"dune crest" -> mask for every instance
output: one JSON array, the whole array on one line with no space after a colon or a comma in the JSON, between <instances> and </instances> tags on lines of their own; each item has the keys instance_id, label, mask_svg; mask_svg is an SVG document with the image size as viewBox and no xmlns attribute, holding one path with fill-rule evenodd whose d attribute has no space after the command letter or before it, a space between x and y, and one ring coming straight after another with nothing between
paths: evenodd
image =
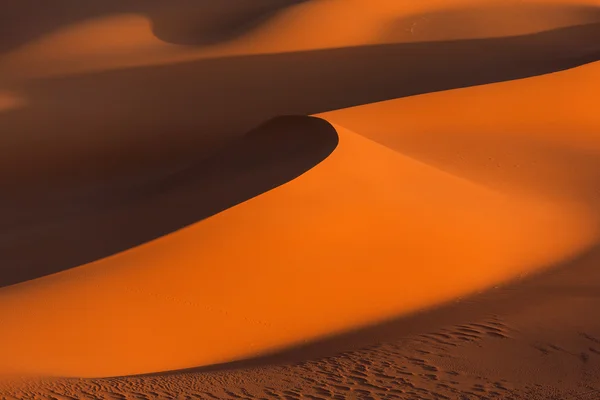
<instances>
[{"instance_id":1,"label":"dune crest","mask_svg":"<svg viewBox=\"0 0 600 400\"><path fill-rule=\"evenodd\" d=\"M270 54L383 44L478 39L524 35L566 27L600 22L599 4L596 0L565 2L529 0L525 3L518 0L482 2L471 0L454 0L450 5L447 1L433 0L418 2L386 0L262 0L258 2L236 0L236 5L225 8L221 5L187 0L178 0L164 4L149 2L145 7L136 3L123 5L121 12L114 11L59 27L40 38L34 39L0 57L0 75L6 80L17 80L155 65L162 65L211 58L259 54Z\"/></svg>"},{"instance_id":2,"label":"dune crest","mask_svg":"<svg viewBox=\"0 0 600 400\"><path fill-rule=\"evenodd\" d=\"M534 33L557 28L579 25L598 23L600 19L600 8L596 6L573 3L574 4L512 1L491 1L484 4L466 4L462 6L453 4L447 8L443 8L427 13L411 15L407 17L403 17L390 24L386 36L395 41L424 41L451 40L514 36Z\"/></svg>"},{"instance_id":3,"label":"dune crest","mask_svg":"<svg viewBox=\"0 0 600 400\"><path fill-rule=\"evenodd\" d=\"M210 1L173 0L168 3L154 0L146 1L131 0L119 1L106 1L104 6L98 5L86 7L71 0L61 0L59 7L64 13L57 17L64 20L63 24L41 18L36 23L46 28L31 37L30 33L15 25L9 13L6 21L0 21L8 25L6 43L0 40L0 69L4 81L22 80L37 77L62 75L149 65L167 64L208 57L235 55L229 49L228 43L251 32L283 10L301 3L306 0L232 0L226 5ZM14 20L24 13L16 4L12 11ZM1 54L4 46L8 54Z\"/></svg>"},{"instance_id":4,"label":"dune crest","mask_svg":"<svg viewBox=\"0 0 600 400\"><path fill-rule=\"evenodd\" d=\"M600 377L595 357L600 355L600 324L591 317L598 304L600 227L600 114L596 103L600 89L600 0L420 0L229 0L230 4L209 0L107 0L103 3L58 0L54 9L25 18L32 0L0 6L0 34L0 205L0 375L50 376L49 386L68 388L93 384L103 392L108 382L136 382L146 391L171 379L167 372L201 368L189 376L201 376L211 368L256 365L270 357L287 364L305 350L317 358L411 333L409 346L387 342L375 349L263 373L273 381L286 374L296 379L305 366L313 389L323 397L339 390L359 396L392 392L373 383L404 387L398 395L439 399L436 393L512 395L501 378L483 387L481 375L503 375L522 383L545 367L559 372L541 374L546 394L558 375L581 387ZM242 381L227 370L216 381L220 396ZM81 380L139 374L160 374L112 380ZM514 364L522 353L532 362L522 369ZM488 359L475 366L482 348L491 348ZM428 381L418 394L413 381Z\"/></svg>"},{"instance_id":5,"label":"dune crest","mask_svg":"<svg viewBox=\"0 0 600 400\"><path fill-rule=\"evenodd\" d=\"M104 258L165 235L207 218L259 195L296 178L317 165L333 151L337 144L337 132L323 119L300 116L283 116L269 120L210 155L178 170L164 172L150 179L97 188L89 193L82 192L78 197L62 192L41 202L37 199L22 198L12 202L3 200L3 208L10 210L1 223L0 250L3 267L0 273L0 287L37 278ZM77 248L73 249L72 242L78 242Z\"/></svg>"},{"instance_id":6,"label":"dune crest","mask_svg":"<svg viewBox=\"0 0 600 400\"><path fill-rule=\"evenodd\" d=\"M594 242L596 226L583 209L557 209L551 204L512 199L416 162L338 126L339 146L326 160L296 180L180 231L103 260L40 279L0 290L0 315L9 328L0 332L0 342L12 344L0 369L18 368L33 373L74 376L106 376L144 373L225 362L258 354L406 313L476 291L573 255ZM77 329L46 330L42 326L65 326L77 315ZM569 232L557 239L554 231ZM355 293L371 299L364 303ZM46 340L53 343L52 347L42 345Z\"/></svg>"},{"instance_id":7,"label":"dune crest","mask_svg":"<svg viewBox=\"0 0 600 400\"><path fill-rule=\"evenodd\" d=\"M7 151L0 161L0 178L17 198L45 199L47 191L59 190L64 186L92 186L130 177L145 179L194 162L264 121L278 115L306 115L395 98L540 75L576 67L597 60L600 55L596 38L600 33L600 23L558 29L537 34L514 37L442 42L426 42L354 47L328 50L206 59L168 65L135 68L29 81L21 85L13 84L14 89L28 99L28 107L0 115L0 130L14 132L0 137L0 146ZM357 79L365 74L370 79Z\"/></svg>"},{"instance_id":8,"label":"dune crest","mask_svg":"<svg viewBox=\"0 0 600 400\"><path fill-rule=\"evenodd\" d=\"M324 113L319 116L348 127L375 141L448 172L501 191L551 201L582 204L598 217L600 213L600 121L593 100L600 89L600 63L596 62L574 69L532 78L393 100ZM436 110L436 118L428 118L433 106Z\"/></svg>"}]
</instances>

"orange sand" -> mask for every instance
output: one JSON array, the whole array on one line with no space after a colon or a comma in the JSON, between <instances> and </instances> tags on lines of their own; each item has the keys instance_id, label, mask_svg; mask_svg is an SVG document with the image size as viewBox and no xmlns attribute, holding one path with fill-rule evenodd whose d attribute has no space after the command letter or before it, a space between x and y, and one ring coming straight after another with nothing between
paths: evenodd
<instances>
[{"instance_id":1,"label":"orange sand","mask_svg":"<svg viewBox=\"0 0 600 400\"><path fill-rule=\"evenodd\" d=\"M297 178L185 228L114 255L58 273L0 288L0 372L89 377L139 374L210 365L259 355L433 307L563 262L598 244L600 223L600 118L594 99L600 91L600 64L594 63L573 69L519 80L409 97L316 114L333 126L340 142L330 156ZM543 7L539 1L498 3L482 6L478 2L434 0L419 2L356 0L320 0L289 5L244 34L212 45L185 47L165 42L153 34L150 18L136 14L106 16L65 26L0 55L0 85L17 88L53 75L86 74L99 71L256 53L276 53L374 44L513 36L599 22L598 1L555 1ZM104 218L116 218L133 205L124 201L101 212ZM583 44L565 58L600 53L600 44ZM0 127L4 113L17 112L0 99ZM8 244L16 228L9 226L1 232ZM290 130L304 118L291 119L279 129ZM286 168L285 160L271 168ZM505 22L518 15L513 26ZM139 109L141 117L153 111ZM86 118L100 118L101 111Z\"/></svg>"},{"instance_id":2,"label":"orange sand","mask_svg":"<svg viewBox=\"0 0 600 400\"><path fill-rule=\"evenodd\" d=\"M251 23L261 15L256 11L249 13L249 22L245 22L245 14L258 8L251 0L237 0L237 6L225 11L219 6L186 0L175 0L167 7L147 1L139 13L116 13L83 21L57 29L6 54L0 61L0 79L10 80L69 74L180 62L204 58L227 57L237 55L280 53L378 44L502 37L529 34L563 27L600 22L599 0L510 0L506 1L492 0L483 5L478 0L430 0L417 2L388 0L314 0L306 1L280 0L261 0L266 11L273 9L278 12L265 13L263 22L255 26ZM165 27L167 37L175 37L186 43L206 37L224 37L221 41L207 42L200 46L188 46L161 40L156 31L156 23ZM243 25L253 27L242 35L237 35L226 13L238 16ZM184 28L198 23L193 18L209 24L210 30L195 32L193 28L188 31Z\"/></svg>"}]
</instances>

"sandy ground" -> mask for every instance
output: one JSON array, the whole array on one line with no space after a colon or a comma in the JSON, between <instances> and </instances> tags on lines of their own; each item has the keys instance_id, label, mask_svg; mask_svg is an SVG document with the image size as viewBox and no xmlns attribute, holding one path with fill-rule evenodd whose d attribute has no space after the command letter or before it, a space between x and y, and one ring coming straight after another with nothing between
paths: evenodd
<instances>
[{"instance_id":1,"label":"sandy ground","mask_svg":"<svg viewBox=\"0 0 600 400\"><path fill-rule=\"evenodd\" d=\"M600 291L600 120L595 99L600 90L600 2L595 0L549 1L236 0L226 6L208 0L79 2L60 0L54 8L34 13L29 0L0 6L0 180L2 186L0 232L0 398L207 398L594 399L600 396L600 325L595 317Z\"/></svg>"}]
</instances>

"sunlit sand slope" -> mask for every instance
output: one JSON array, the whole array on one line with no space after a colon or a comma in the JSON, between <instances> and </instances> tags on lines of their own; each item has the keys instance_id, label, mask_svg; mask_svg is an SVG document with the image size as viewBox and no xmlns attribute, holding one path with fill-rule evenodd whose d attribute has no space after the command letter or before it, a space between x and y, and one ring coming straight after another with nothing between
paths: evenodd
<instances>
[{"instance_id":1,"label":"sunlit sand slope","mask_svg":"<svg viewBox=\"0 0 600 400\"><path fill-rule=\"evenodd\" d=\"M278 348L405 313L484 288L537 267L549 265L584 248L593 238L595 225L584 208L560 208L551 203L525 201L494 192L416 161L338 126L339 146L329 158L296 180L178 232L107 259L49 277L3 289L0 293L0 314L5 326L0 334L0 342L9 343L1 369L20 368L36 373L86 376L120 375L167 370L223 362Z\"/></svg>"},{"instance_id":2,"label":"sunlit sand slope","mask_svg":"<svg viewBox=\"0 0 600 400\"><path fill-rule=\"evenodd\" d=\"M342 125L403 154L420 160L447 172L498 190L523 194L548 201L578 204L598 215L600 208L600 119L595 106L595 98L600 88L600 63L594 63L571 70L534 78L394 100L325 113L320 116Z\"/></svg>"},{"instance_id":3,"label":"sunlit sand slope","mask_svg":"<svg viewBox=\"0 0 600 400\"><path fill-rule=\"evenodd\" d=\"M12 133L0 136L0 146L6 152L0 160L0 179L21 203L23 191L28 193L28 200L46 201L41 191L51 192L70 184L96 188L100 179L125 181L152 177L158 173L196 161L233 138L278 115L308 115L373 102L442 90L534 76L574 67L599 59L600 24L589 24L546 31L538 34L473 40L405 43L207 59L167 65L130 68L27 81L8 85L9 92L22 99L28 106L0 112L0 131Z\"/></svg>"},{"instance_id":4,"label":"sunlit sand slope","mask_svg":"<svg viewBox=\"0 0 600 400\"><path fill-rule=\"evenodd\" d=\"M80 4L68 4L74 0L62 0L66 11L50 22L51 15L41 21L32 21L47 29L32 37L30 30L15 24L21 14L27 15L17 5L13 16L6 14L7 38L14 39L3 46L6 52L0 60L0 81L114 69L188 61L196 59L255 54L264 54L380 44L477 39L531 34L564 27L600 22L600 13L597 0L559 1L530 0L526 2L515 0L502 1L444 0L411 1L381 0L235 0L234 4L221 5L217 2L175 0L166 4L154 1L144 2L107 2L103 8L98 6L82 8Z\"/></svg>"},{"instance_id":5,"label":"sunlit sand slope","mask_svg":"<svg viewBox=\"0 0 600 400\"><path fill-rule=\"evenodd\" d=\"M595 106L600 80L598 63L544 76L536 76L597 60L600 50L594 39L599 28L595 2L495 3L483 7L477 2L408 1L318 0L303 2L263 2L265 8L248 8L242 34L239 19L222 18L202 32L189 29L203 14L196 9L140 8L112 9L56 25L4 49L0 63L0 127L10 128L13 135L0 138L7 149L0 177L21 196L1 200L21 213L7 213L0 238L15 265L24 260L61 259L65 265L19 275L0 289L0 372L89 377L150 373L229 362L272 352L420 311L562 263L598 244L600 212L600 115ZM70 188L69 174L106 167L117 175L133 172L133 166L149 165L144 181L118 191L108 183L92 201L61 193L72 203L46 205L43 198L30 214L22 202L32 181L40 191L58 181ZM416 96L321 113L326 110L410 95ZM188 165L196 153L195 164L176 174L170 169L179 161ZM449 89L528 77L520 80L454 90ZM276 54L232 59L226 57L260 53ZM185 215L172 212L178 207L199 212ZM210 63L175 63L211 57ZM281 114L317 114L274 119ZM88 241L95 228L98 234L95 244ZM451 61L443 50L453 49ZM295 52L319 49L327 52Z\"/></svg>"}]
</instances>

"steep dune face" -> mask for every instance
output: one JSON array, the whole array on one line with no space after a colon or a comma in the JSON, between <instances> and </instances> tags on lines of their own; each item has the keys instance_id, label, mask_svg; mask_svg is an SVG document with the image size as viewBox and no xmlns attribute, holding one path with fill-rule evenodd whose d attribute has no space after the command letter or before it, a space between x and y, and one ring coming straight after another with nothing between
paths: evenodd
<instances>
[{"instance_id":1,"label":"steep dune face","mask_svg":"<svg viewBox=\"0 0 600 400\"><path fill-rule=\"evenodd\" d=\"M70 196L64 193L43 201L20 198L20 205L7 203L13 212L7 213L1 224L3 235L0 245L3 266L0 275L0 287L36 278L100 259L141 244L202 220L290 181L316 165L333 151L337 143L337 133L328 123L321 119L298 116L286 116L268 121L216 152L183 169L156 176L151 181L138 181L134 185L122 184L96 190L101 196L83 193L78 196Z\"/></svg>"},{"instance_id":2,"label":"steep dune face","mask_svg":"<svg viewBox=\"0 0 600 400\"><path fill-rule=\"evenodd\" d=\"M224 56L237 53L229 50L210 50L216 45L225 44L247 35L285 10L306 0L231 0L228 4L206 0L175 0L170 2L129 0L123 1L108 1L101 4L85 4L71 0L61 0L43 16L28 12L33 6L22 3L11 5L0 19L4 33L0 46L0 53L5 52L0 60L3 81L43 76L85 72L145 65L166 64L209 56Z\"/></svg>"},{"instance_id":3,"label":"steep dune face","mask_svg":"<svg viewBox=\"0 0 600 400\"><path fill-rule=\"evenodd\" d=\"M159 372L222 363L272 352L417 312L560 263L598 244L600 215L600 118L595 106L600 80L598 62L600 54L597 1L493 3L433 0L422 2L386 0L240 1L235 16L216 6L205 14L207 2L141 3L107 3L99 9L75 8L74 14L2 47L0 74L0 144L5 154L0 161L0 182L10 195L0 200L6 216L0 223L1 274L0 279L0 372L95 377Z\"/></svg>"},{"instance_id":4,"label":"steep dune face","mask_svg":"<svg viewBox=\"0 0 600 400\"><path fill-rule=\"evenodd\" d=\"M0 161L0 181L5 182L15 195L25 190L29 198L44 198L40 192L66 185L88 185L99 180L136 179L191 163L276 115L306 115L382 100L542 74L577 66L597 59L600 23L559 29L533 35L462 41L406 43L303 52L218 58L168 65L135 68L29 81L20 85L13 84L13 92L25 100L29 106L0 114L0 130L14 133L0 137L0 143L7 153Z\"/></svg>"},{"instance_id":5,"label":"steep dune face","mask_svg":"<svg viewBox=\"0 0 600 400\"><path fill-rule=\"evenodd\" d=\"M152 23L152 31L160 39L170 43L188 45L205 45L217 44L241 38L280 14L308 0L236 0L225 3L217 2L206 2L202 4L194 0L180 0L174 3L162 4L154 8L148 13Z\"/></svg>"},{"instance_id":6,"label":"steep dune face","mask_svg":"<svg viewBox=\"0 0 600 400\"><path fill-rule=\"evenodd\" d=\"M134 14L147 16L151 21L155 34L168 42L183 44L203 44L243 35L269 17L290 6L301 3L306 0L231 0L227 5L209 0L175 0L165 3L159 0L109 0L98 3L83 3L76 0L58 0L53 3L53 7L45 9L41 12L32 11L36 1L24 0L20 2L3 5L0 21L1 28L0 54L12 51L71 25L121 14Z\"/></svg>"},{"instance_id":7,"label":"steep dune face","mask_svg":"<svg viewBox=\"0 0 600 400\"><path fill-rule=\"evenodd\" d=\"M598 62L576 69L529 79L394 100L326 113L321 116L358 132L386 146L446 171L498 190L518 193L548 200L578 203L588 207L597 215L600 202L600 122L593 100L600 89L600 72ZM431 109L435 109L435 118L431 118Z\"/></svg>"},{"instance_id":8,"label":"steep dune face","mask_svg":"<svg viewBox=\"0 0 600 400\"><path fill-rule=\"evenodd\" d=\"M155 1L141 2L108 3L102 8L65 4L64 23L47 26L45 33L26 41L28 31L12 24L16 17L7 21L9 37L24 37L19 46L7 46L9 51L0 60L0 79L6 80L69 74L139 66L161 65L207 58L303 51L382 44L475 39L524 35L566 27L600 22L597 3L591 2L501 1L482 2L470 0L441 1L431 0L420 2L385 0L237 0L224 4L208 1L176 0L167 4ZM32 19L21 11L22 19ZM48 25L33 18L34 23Z\"/></svg>"},{"instance_id":9,"label":"steep dune face","mask_svg":"<svg viewBox=\"0 0 600 400\"><path fill-rule=\"evenodd\" d=\"M266 1L259 4L240 0L233 16L226 16L222 9L209 2L128 2L84 6L65 0L63 5L45 16L36 15L21 26L39 25L38 34L30 38L33 31L6 23L10 34L23 40L0 57L0 90L11 94L0 112L0 130L13 132L0 138L5 154L0 161L0 182L21 201L25 197L47 200L46 192L56 188L81 186L86 191L119 181L127 183L176 169L193 162L272 117L291 114L305 115L398 97L519 78L574 67L598 58L596 14L589 2L510 4L491 3L487 6L460 1L455 3L379 1L366 8L361 1L322 0L305 2ZM393 29L398 20L432 14L443 17L441 22L424 26L425 36L442 41L424 41L355 47L360 44L386 42L380 35L380 29ZM209 46L183 46L165 42L153 34L153 24L164 24L163 34L182 35L195 27L194 18L202 20L220 14L204 33L224 40ZM244 17L249 21L267 9L277 11L261 24L231 39L232 22ZM472 39L493 34L494 26L511 38ZM327 30L328 35L318 34L331 21L347 21L352 15L356 23L338 23ZM23 15L23 6L12 4L13 16ZM486 19L486 33L480 35L479 19ZM531 31L524 29L530 19L537 21ZM454 35L451 30L459 26L464 30ZM296 53L298 49L319 51ZM540 34L523 34L548 29ZM520 16L516 25L512 14ZM354 46L349 48L327 49L341 46Z\"/></svg>"},{"instance_id":10,"label":"steep dune face","mask_svg":"<svg viewBox=\"0 0 600 400\"><path fill-rule=\"evenodd\" d=\"M106 259L76 269L4 289L0 294L0 312L7 327L0 334L0 342L12 343L1 366L35 373L86 376L122 375L174 369L224 362L260 353L417 310L477 290L567 257L586 247L594 238L596 224L583 209L560 209L551 203L531 202L496 193L417 162L337 126L340 142L336 151L322 163L298 179L183 230ZM569 233L556 237L556 231Z\"/></svg>"},{"instance_id":11,"label":"steep dune face","mask_svg":"<svg viewBox=\"0 0 600 400\"><path fill-rule=\"evenodd\" d=\"M454 40L472 38L478 38L501 37L528 34L563 27L596 23L600 20L600 9L593 5L538 2L506 1L499 2L494 1L481 4L466 3L462 5L454 3L429 12L400 17L396 21L389 24L386 33L389 41L392 37L395 41L421 41Z\"/></svg>"}]
</instances>

